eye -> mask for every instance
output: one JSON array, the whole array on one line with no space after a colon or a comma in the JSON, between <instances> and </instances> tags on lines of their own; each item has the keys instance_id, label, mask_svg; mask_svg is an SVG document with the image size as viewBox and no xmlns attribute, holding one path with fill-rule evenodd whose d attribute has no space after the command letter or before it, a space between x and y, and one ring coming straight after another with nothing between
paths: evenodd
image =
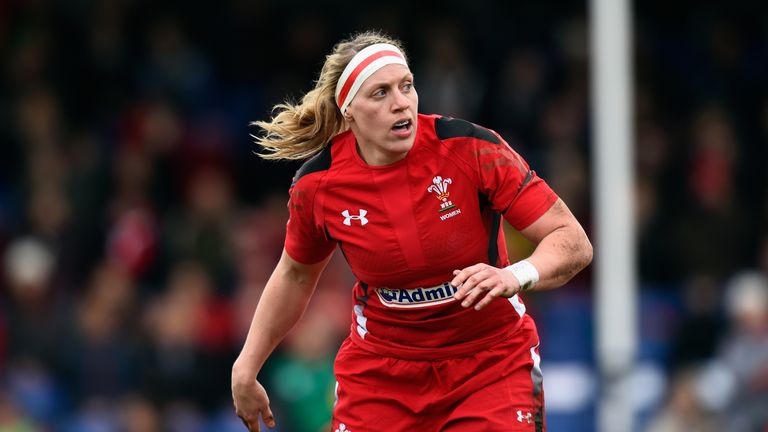
<instances>
[{"instance_id":1,"label":"eye","mask_svg":"<svg viewBox=\"0 0 768 432\"><path fill-rule=\"evenodd\" d=\"M411 82L405 82L402 86L402 91L408 93L406 92L410 92L413 88L413 83Z\"/></svg>"},{"instance_id":2,"label":"eye","mask_svg":"<svg viewBox=\"0 0 768 432\"><path fill-rule=\"evenodd\" d=\"M373 96L378 98L383 97L386 95L386 92L384 88L380 88L375 91L374 90Z\"/></svg>"}]
</instances>

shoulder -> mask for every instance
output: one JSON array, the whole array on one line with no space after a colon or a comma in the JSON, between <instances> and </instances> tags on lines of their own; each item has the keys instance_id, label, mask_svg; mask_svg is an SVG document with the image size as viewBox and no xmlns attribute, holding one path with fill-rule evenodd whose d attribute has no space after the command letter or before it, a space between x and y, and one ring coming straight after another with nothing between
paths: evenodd
<instances>
[{"instance_id":1,"label":"shoulder","mask_svg":"<svg viewBox=\"0 0 768 432\"><path fill-rule=\"evenodd\" d=\"M309 179L321 179L332 167L336 163L348 159L351 151L354 151L354 144L355 140L351 130L346 130L333 137L329 143L318 153L304 162L302 166L297 170L292 181L291 188L300 180L304 183Z\"/></svg>"},{"instance_id":2,"label":"shoulder","mask_svg":"<svg viewBox=\"0 0 768 432\"><path fill-rule=\"evenodd\" d=\"M497 155L511 151L511 147L497 132L466 120L444 116L428 116L430 129L434 141L432 148L439 153L452 159L458 159L476 168L479 159L485 159L490 155Z\"/></svg>"},{"instance_id":3,"label":"shoulder","mask_svg":"<svg viewBox=\"0 0 768 432\"><path fill-rule=\"evenodd\" d=\"M502 143L501 138L493 131L465 120L448 117L435 117L434 124L435 134L439 140L443 141L455 138L465 138L474 139L497 145Z\"/></svg>"},{"instance_id":4,"label":"shoulder","mask_svg":"<svg viewBox=\"0 0 768 432\"><path fill-rule=\"evenodd\" d=\"M315 197L320 188L324 174L328 172L332 163L332 143L328 143L320 152L304 162L302 166L298 169L292 180L289 190L289 196L288 207L293 218L312 218Z\"/></svg>"},{"instance_id":5,"label":"shoulder","mask_svg":"<svg viewBox=\"0 0 768 432\"><path fill-rule=\"evenodd\" d=\"M440 153L468 168L469 172L477 174L502 169L508 166L514 166L524 177L528 171L527 164L517 152L495 131L462 119L440 116L436 116L433 121L435 136L439 145Z\"/></svg>"},{"instance_id":6,"label":"shoulder","mask_svg":"<svg viewBox=\"0 0 768 432\"><path fill-rule=\"evenodd\" d=\"M296 185L299 181L301 179L310 175L309 174L326 172L330 169L332 162L332 141L320 152L305 162L297 171L292 182L292 187Z\"/></svg>"}]
</instances>

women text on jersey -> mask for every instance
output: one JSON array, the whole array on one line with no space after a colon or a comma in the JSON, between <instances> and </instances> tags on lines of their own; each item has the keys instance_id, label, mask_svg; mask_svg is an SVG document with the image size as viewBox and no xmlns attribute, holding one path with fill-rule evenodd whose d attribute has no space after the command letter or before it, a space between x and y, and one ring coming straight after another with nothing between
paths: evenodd
<instances>
[{"instance_id":1,"label":"women text on jersey","mask_svg":"<svg viewBox=\"0 0 768 432\"><path fill-rule=\"evenodd\" d=\"M387 166L369 166L358 155L354 134L348 131L335 137L330 145L309 161L297 172L290 193L286 251L294 260L309 264L326 258L338 244L357 279L353 292L352 337L364 348L390 356L431 359L467 354L491 345L501 336L515 329L526 309L519 298L498 299L481 311L463 307L452 298L456 289L449 284L453 270L482 262L501 267L509 265L500 218L502 214L516 230L527 227L551 207L558 197L496 133L465 121L443 117L419 115L414 145L404 159Z\"/></svg>"}]
</instances>

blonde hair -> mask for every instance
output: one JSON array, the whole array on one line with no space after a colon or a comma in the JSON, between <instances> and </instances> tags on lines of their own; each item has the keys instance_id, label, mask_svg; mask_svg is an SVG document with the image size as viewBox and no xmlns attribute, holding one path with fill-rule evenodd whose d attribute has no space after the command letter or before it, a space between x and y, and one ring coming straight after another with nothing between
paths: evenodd
<instances>
[{"instance_id":1,"label":"blonde hair","mask_svg":"<svg viewBox=\"0 0 768 432\"><path fill-rule=\"evenodd\" d=\"M345 131L349 128L335 101L335 93L336 85L344 69L357 52L372 44L387 43L394 45L403 50L400 42L379 32L367 31L353 36L336 44L331 54L327 56L314 89L305 94L299 104L285 102L272 107L273 116L270 121L255 121L250 124L261 128L265 133L259 136L252 135L256 142L266 151L257 154L262 158L273 160L286 159L295 160L306 159L321 151L335 135Z\"/></svg>"}]
</instances>

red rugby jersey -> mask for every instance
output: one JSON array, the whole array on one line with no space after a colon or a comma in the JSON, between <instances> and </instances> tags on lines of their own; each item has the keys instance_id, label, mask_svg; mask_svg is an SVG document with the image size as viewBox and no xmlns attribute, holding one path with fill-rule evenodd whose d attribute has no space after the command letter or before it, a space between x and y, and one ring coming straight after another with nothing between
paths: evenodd
<instances>
[{"instance_id":1,"label":"red rugby jersey","mask_svg":"<svg viewBox=\"0 0 768 432\"><path fill-rule=\"evenodd\" d=\"M368 166L358 154L354 135L350 131L337 135L328 147L304 164L297 173L290 191L289 212L285 250L295 260L308 264L320 261L339 246L357 279L353 291L352 338L362 346L378 353L407 358L440 358L467 354L491 345L500 337L516 328L526 309L518 297L496 300L481 311L463 307L453 299L452 270L482 262L501 267L509 264L500 219L502 215L518 230L527 227L549 209L557 198L554 192L497 133L462 120L437 116L419 115L414 145L405 158L387 166Z\"/></svg>"}]
</instances>

